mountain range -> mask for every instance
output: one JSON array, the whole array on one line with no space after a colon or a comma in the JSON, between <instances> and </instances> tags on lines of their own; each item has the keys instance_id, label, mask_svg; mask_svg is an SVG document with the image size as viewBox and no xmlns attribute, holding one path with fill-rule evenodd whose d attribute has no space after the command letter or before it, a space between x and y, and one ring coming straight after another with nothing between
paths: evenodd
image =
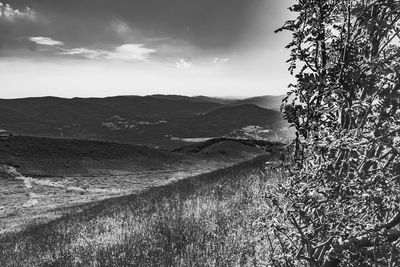
<instances>
[{"instance_id":1,"label":"mountain range","mask_svg":"<svg viewBox=\"0 0 400 267\"><path fill-rule=\"evenodd\" d=\"M122 96L102 98L75 98L69 99L53 97L45 97L14 99L0 99L0 129L4 129L16 135L24 135L101 140L157 146L172 147L179 138L203 138L224 136L238 129L252 125L262 127L271 131L271 136L275 136L287 125L283 122L279 107L283 96L264 96L237 100L202 96L191 97L176 95L153 95L149 96Z\"/></svg>"}]
</instances>

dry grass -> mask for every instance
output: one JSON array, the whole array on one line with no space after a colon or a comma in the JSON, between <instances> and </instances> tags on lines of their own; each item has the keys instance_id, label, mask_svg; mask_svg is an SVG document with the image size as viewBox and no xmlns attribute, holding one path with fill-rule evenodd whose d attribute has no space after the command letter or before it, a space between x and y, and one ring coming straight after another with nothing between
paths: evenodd
<instances>
[{"instance_id":1,"label":"dry grass","mask_svg":"<svg viewBox=\"0 0 400 267\"><path fill-rule=\"evenodd\" d=\"M103 201L79 214L69 216L44 225L36 226L17 234L10 234L0 239L0 266L238 266L262 266L268 259L267 231L260 222L270 211L263 198L267 187L280 175L274 171L265 169L266 157L260 157L254 160L221 170L187 179L168 185L150 189L138 195L117 198Z\"/></svg>"},{"instance_id":2,"label":"dry grass","mask_svg":"<svg viewBox=\"0 0 400 267\"><path fill-rule=\"evenodd\" d=\"M29 177L23 176L17 172L10 178L2 178L11 175L6 172L2 176L0 173L0 235L9 232L21 230L32 223L43 223L60 217L75 210L80 210L82 205L91 204L105 199L127 195L136 194L148 188L164 185L182 179L230 166L235 163L235 159L223 161L223 159L218 161L211 159L207 160L203 159L198 159L196 163L190 162L168 166L163 169L129 172L122 170L118 171L114 168L113 175L107 174L100 174L96 176L39 177ZM12 167L0 165L0 172Z\"/></svg>"}]
</instances>

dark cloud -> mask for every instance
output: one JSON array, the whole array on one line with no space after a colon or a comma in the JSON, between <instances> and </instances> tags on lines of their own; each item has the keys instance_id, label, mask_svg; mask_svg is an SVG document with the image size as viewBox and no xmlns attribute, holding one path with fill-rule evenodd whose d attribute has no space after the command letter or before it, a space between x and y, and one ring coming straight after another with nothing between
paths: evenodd
<instances>
[{"instance_id":1,"label":"dark cloud","mask_svg":"<svg viewBox=\"0 0 400 267\"><path fill-rule=\"evenodd\" d=\"M6 0L2 3L8 3L16 9L23 10L28 6L38 14L42 19L41 23L38 23L35 35L48 36L72 45L80 46L98 44L114 44L129 40L135 40L139 43L154 38L167 37L184 41L204 49L210 49L227 48L239 43L249 28L254 15L252 12L266 0L68 0ZM9 28L15 35L24 34L33 30L31 25L28 30L18 29L15 24Z\"/></svg>"}]
</instances>

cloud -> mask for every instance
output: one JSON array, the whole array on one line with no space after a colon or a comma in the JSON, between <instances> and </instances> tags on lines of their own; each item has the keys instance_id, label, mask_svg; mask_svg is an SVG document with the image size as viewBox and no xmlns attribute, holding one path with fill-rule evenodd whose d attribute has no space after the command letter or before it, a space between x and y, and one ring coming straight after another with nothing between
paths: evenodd
<instances>
[{"instance_id":1,"label":"cloud","mask_svg":"<svg viewBox=\"0 0 400 267\"><path fill-rule=\"evenodd\" d=\"M192 67L192 63L187 61L186 60L182 58L183 59L181 59L177 62L176 63L176 67L179 69L187 69Z\"/></svg>"},{"instance_id":2,"label":"cloud","mask_svg":"<svg viewBox=\"0 0 400 267\"><path fill-rule=\"evenodd\" d=\"M29 39L30 41L40 45L55 46L60 46L64 45L64 43L60 41L54 40L48 37L30 37Z\"/></svg>"},{"instance_id":3,"label":"cloud","mask_svg":"<svg viewBox=\"0 0 400 267\"><path fill-rule=\"evenodd\" d=\"M21 11L17 9L14 9L11 5L0 2L0 19L3 19L12 22L16 20L17 19L27 19L32 20L36 19L36 15L35 11L34 11L28 7Z\"/></svg>"},{"instance_id":4,"label":"cloud","mask_svg":"<svg viewBox=\"0 0 400 267\"><path fill-rule=\"evenodd\" d=\"M114 50L109 51L96 49L82 48L71 48L73 49L61 48L62 51L57 54L62 55L79 56L90 59L108 59L112 60L135 61L147 61L152 53L157 51L154 49L144 47L142 44L125 44L115 48Z\"/></svg>"},{"instance_id":5,"label":"cloud","mask_svg":"<svg viewBox=\"0 0 400 267\"><path fill-rule=\"evenodd\" d=\"M213 63L216 64L222 64L226 63L230 61L230 58L220 58L216 57L215 59L214 57Z\"/></svg>"},{"instance_id":6,"label":"cloud","mask_svg":"<svg viewBox=\"0 0 400 267\"><path fill-rule=\"evenodd\" d=\"M64 55L80 56L91 59L99 58L107 54L107 52L102 50L97 50L85 48L74 48L72 49L62 49L62 52L61 52L57 54Z\"/></svg>"},{"instance_id":7,"label":"cloud","mask_svg":"<svg viewBox=\"0 0 400 267\"><path fill-rule=\"evenodd\" d=\"M128 24L120 20L114 19L109 27L110 29L120 36L125 37L132 34L132 30Z\"/></svg>"},{"instance_id":8,"label":"cloud","mask_svg":"<svg viewBox=\"0 0 400 267\"><path fill-rule=\"evenodd\" d=\"M106 58L109 59L127 60L126 61L132 60L147 61L151 54L156 52L156 50L154 49L144 47L142 44L125 44L115 48L114 52L109 52Z\"/></svg>"}]
</instances>

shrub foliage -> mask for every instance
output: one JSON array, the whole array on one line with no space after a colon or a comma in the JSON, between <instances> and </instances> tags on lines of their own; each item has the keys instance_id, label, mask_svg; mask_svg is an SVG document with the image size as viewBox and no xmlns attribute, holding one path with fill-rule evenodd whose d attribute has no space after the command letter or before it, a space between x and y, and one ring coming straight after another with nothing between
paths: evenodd
<instances>
[{"instance_id":1,"label":"shrub foliage","mask_svg":"<svg viewBox=\"0 0 400 267\"><path fill-rule=\"evenodd\" d=\"M275 266L400 266L400 139L400 2L396 0L297 0L290 10L296 13L296 19L288 21L277 31L288 30L292 32L292 40L287 46L291 51L289 72L296 74L297 82L290 85L290 91L282 106L286 118L297 131L289 178L277 191L269 196L279 215L270 224L278 248L271 260Z\"/></svg>"}]
</instances>

